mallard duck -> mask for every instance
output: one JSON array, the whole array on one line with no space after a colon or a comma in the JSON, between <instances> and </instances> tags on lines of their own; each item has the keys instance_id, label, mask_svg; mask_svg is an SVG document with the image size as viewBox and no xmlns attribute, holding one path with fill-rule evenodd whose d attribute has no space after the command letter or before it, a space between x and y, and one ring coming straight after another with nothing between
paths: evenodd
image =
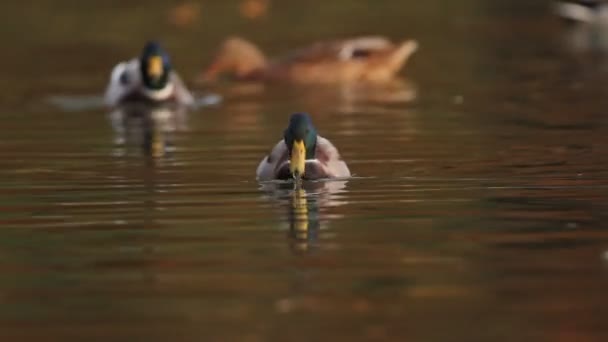
<instances>
[{"instance_id":1,"label":"mallard duck","mask_svg":"<svg viewBox=\"0 0 608 342\"><path fill-rule=\"evenodd\" d=\"M600 21L604 21L608 22L608 4L601 0L564 0L562 1L558 1L555 5L555 10L558 16L568 21L580 23L596 23Z\"/></svg>"},{"instance_id":2,"label":"mallard duck","mask_svg":"<svg viewBox=\"0 0 608 342\"><path fill-rule=\"evenodd\" d=\"M194 105L194 99L179 76L173 69L169 56L159 43L152 41L145 45L140 57L117 64L112 70L110 80L105 93L105 102L107 106L114 107L122 103L133 102L162 103L173 102L180 105L189 106Z\"/></svg>"},{"instance_id":3,"label":"mallard duck","mask_svg":"<svg viewBox=\"0 0 608 342\"><path fill-rule=\"evenodd\" d=\"M229 74L237 80L286 81L297 83L377 82L384 82L392 80L419 46L416 40L407 40L398 44L394 44L384 37L374 36L368 36L344 40L322 42L297 50L292 53L276 59L268 60L258 47L243 38L233 37L226 40L212 63L203 74L199 80L205 82L213 81L221 74Z\"/></svg>"},{"instance_id":4,"label":"mallard duck","mask_svg":"<svg viewBox=\"0 0 608 342\"><path fill-rule=\"evenodd\" d=\"M291 115L288 126L284 132L284 138L275 145L270 154L263 158L256 171L257 179L263 181L267 180L299 178L310 180L329 178L345 178L351 175L346 163L342 160L337 149L329 140L318 135L309 115L305 113L296 113Z\"/></svg>"}]
</instances>

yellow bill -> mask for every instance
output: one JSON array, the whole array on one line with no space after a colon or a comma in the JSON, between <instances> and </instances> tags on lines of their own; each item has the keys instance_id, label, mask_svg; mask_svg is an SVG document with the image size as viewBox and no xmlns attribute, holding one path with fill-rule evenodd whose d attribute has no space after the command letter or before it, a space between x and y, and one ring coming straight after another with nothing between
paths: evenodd
<instances>
[{"instance_id":1,"label":"yellow bill","mask_svg":"<svg viewBox=\"0 0 608 342\"><path fill-rule=\"evenodd\" d=\"M159 78L162 76L163 72L163 62L162 57L158 56L153 56L148 59L148 75L154 78Z\"/></svg>"},{"instance_id":2,"label":"yellow bill","mask_svg":"<svg viewBox=\"0 0 608 342\"><path fill-rule=\"evenodd\" d=\"M294 141L292 148L291 154L290 165L290 171L294 178L298 178L304 175L305 167L306 153L306 149L303 140Z\"/></svg>"}]
</instances>

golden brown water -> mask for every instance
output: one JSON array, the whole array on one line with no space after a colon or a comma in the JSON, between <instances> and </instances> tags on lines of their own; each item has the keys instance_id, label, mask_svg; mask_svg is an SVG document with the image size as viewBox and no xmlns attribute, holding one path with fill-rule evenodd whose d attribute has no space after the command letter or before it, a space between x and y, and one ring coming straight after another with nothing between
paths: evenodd
<instances>
[{"instance_id":1,"label":"golden brown water","mask_svg":"<svg viewBox=\"0 0 608 342\"><path fill-rule=\"evenodd\" d=\"M607 74L602 71L602 56L562 49L563 32L542 3L502 1L392 1L272 2L266 14L258 17L261 6L224 2L201 2L193 18L186 14L169 16L171 6L156 2L101 2L41 1L4 4L2 38L5 42L0 113L3 130L0 138L0 339L4 341L368 341L602 341L608 339L608 231ZM243 87L195 88L199 96L217 91L224 101L178 117L161 113L129 119L124 142L120 144L121 117L114 121L98 104L109 70L115 61L134 55L148 36L161 37L171 52L180 73L192 80L224 36L239 33L255 40L275 53L321 38L373 32L420 39L421 49L407 68L408 82L390 89ZM348 181L310 184L297 192L286 186L260 185L254 179L256 164L281 136L291 111L310 111L320 133L334 141L356 177ZM145 157L140 146L149 139L155 153L159 138L170 147L164 157ZM163 136L150 127L171 127Z\"/></svg>"}]
</instances>

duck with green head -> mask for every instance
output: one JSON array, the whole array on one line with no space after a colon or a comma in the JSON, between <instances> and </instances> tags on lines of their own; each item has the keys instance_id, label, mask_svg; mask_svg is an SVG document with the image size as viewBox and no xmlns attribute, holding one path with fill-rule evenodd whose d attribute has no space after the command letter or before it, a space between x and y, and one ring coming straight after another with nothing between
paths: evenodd
<instances>
[{"instance_id":1,"label":"duck with green head","mask_svg":"<svg viewBox=\"0 0 608 342\"><path fill-rule=\"evenodd\" d=\"M312 180L330 178L345 178L351 175L346 163L342 160L337 149L329 140L318 135L309 115L305 113L296 113L291 115L288 126L284 132L284 138L276 144L269 155L265 156L259 165L256 173L258 180L289 179L299 179Z\"/></svg>"},{"instance_id":2,"label":"duck with green head","mask_svg":"<svg viewBox=\"0 0 608 342\"><path fill-rule=\"evenodd\" d=\"M130 102L145 102L154 104L171 102L189 107L195 103L193 97L179 76L174 70L169 56L159 43L154 41L149 41L145 45L139 57L118 64L113 68L108 86L107 86L104 99L107 106L112 107Z\"/></svg>"}]
</instances>

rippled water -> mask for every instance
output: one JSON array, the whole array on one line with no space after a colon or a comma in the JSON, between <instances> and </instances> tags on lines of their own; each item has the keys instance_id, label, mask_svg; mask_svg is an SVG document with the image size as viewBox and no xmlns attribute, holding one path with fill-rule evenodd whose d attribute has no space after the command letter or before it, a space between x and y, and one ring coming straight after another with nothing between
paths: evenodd
<instances>
[{"instance_id":1,"label":"rippled water","mask_svg":"<svg viewBox=\"0 0 608 342\"><path fill-rule=\"evenodd\" d=\"M108 15L109 6L85 12L64 3L53 13L32 12L32 18L55 18L66 25L52 28L39 38L43 26L36 20L15 51L10 52L0 115L2 121L0 172L0 336L3 341L82 340L328 341L332 340L499 341L598 341L607 339L608 229L607 76L602 70L602 56L561 46L564 32L543 6L512 2L463 2L459 7L434 0L408 8L397 1L387 1L370 13L365 0L328 8L318 28L297 26L283 33L276 30L302 13L303 4L274 5L262 21L244 21L231 12L236 3L208 6L196 28L175 29L164 23L165 37L188 79L192 79L223 35L247 30L278 52L325 35L360 33L362 23L397 38L404 31L420 40L422 48L407 70L407 82L387 89L263 87L222 85L215 88L196 88L198 95L220 94L221 103L210 102L193 112L107 113L98 105L108 70L115 60L135 53L151 29L135 25L130 39L83 24ZM345 182L312 182L297 191L285 184L257 184L254 168L282 134L290 112L309 110L320 133L336 143L356 177ZM110 22L123 29L135 9L126 8ZM153 4L147 13L162 17L168 8ZM344 28L333 26L331 14L344 19ZM72 41L70 26L84 27ZM226 23L210 17L206 13L226 15ZM28 7L11 5L11 12Z\"/></svg>"}]
</instances>

